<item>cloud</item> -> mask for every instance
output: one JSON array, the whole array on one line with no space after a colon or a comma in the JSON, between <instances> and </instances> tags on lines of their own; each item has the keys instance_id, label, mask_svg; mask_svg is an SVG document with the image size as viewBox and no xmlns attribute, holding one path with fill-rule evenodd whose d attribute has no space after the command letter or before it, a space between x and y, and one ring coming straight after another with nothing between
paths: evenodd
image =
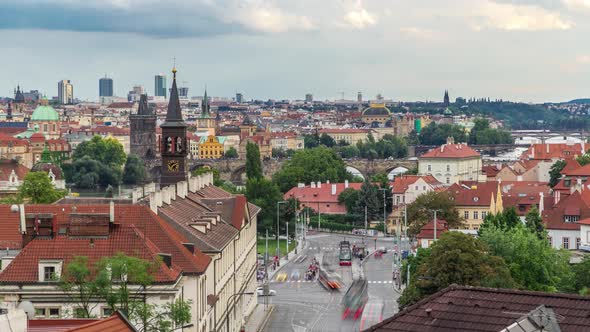
<instances>
[{"instance_id":1,"label":"cloud","mask_svg":"<svg viewBox=\"0 0 590 332\"><path fill-rule=\"evenodd\" d=\"M590 10L590 0L563 0L564 4L570 9L575 10Z\"/></svg>"},{"instance_id":2,"label":"cloud","mask_svg":"<svg viewBox=\"0 0 590 332\"><path fill-rule=\"evenodd\" d=\"M410 37L418 39L431 40L433 40L439 37L440 37L439 34L434 31L433 30L409 26L411 27L403 27L399 29L401 33Z\"/></svg>"},{"instance_id":3,"label":"cloud","mask_svg":"<svg viewBox=\"0 0 590 332\"><path fill-rule=\"evenodd\" d=\"M133 33L162 38L196 36L211 36L235 33L277 33L289 31L306 31L315 28L311 18L286 11L271 0L174 0L170 1L148 0L86 0L82 1L62 0L3 0L0 4L0 29L30 29L105 32L114 32Z\"/></svg>"},{"instance_id":4,"label":"cloud","mask_svg":"<svg viewBox=\"0 0 590 332\"><path fill-rule=\"evenodd\" d=\"M512 31L516 30L531 31L562 30L566 30L570 29L574 26L573 22L561 16L558 11L553 11L537 6L525 4L521 5L509 3L499 3L490 1L486 1L476 9L477 15L477 21L473 23L474 30L480 30L485 28Z\"/></svg>"},{"instance_id":5,"label":"cloud","mask_svg":"<svg viewBox=\"0 0 590 332\"><path fill-rule=\"evenodd\" d=\"M590 55L580 55L576 57L576 63L585 65L590 64Z\"/></svg>"},{"instance_id":6,"label":"cloud","mask_svg":"<svg viewBox=\"0 0 590 332\"><path fill-rule=\"evenodd\" d=\"M363 29L375 25L377 22L376 18L372 15L364 8L358 8L360 9L350 11L346 13L343 20L348 25L354 28L359 29Z\"/></svg>"}]
</instances>

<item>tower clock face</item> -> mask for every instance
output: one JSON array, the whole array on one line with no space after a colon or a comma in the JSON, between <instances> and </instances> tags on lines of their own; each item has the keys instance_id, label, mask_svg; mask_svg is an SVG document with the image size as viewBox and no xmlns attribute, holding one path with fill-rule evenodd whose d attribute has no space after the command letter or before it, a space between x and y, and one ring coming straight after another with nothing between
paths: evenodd
<instances>
[{"instance_id":1,"label":"tower clock face","mask_svg":"<svg viewBox=\"0 0 590 332\"><path fill-rule=\"evenodd\" d=\"M167 167L170 172L178 172L180 167L179 161L177 160L171 160L167 162Z\"/></svg>"}]
</instances>

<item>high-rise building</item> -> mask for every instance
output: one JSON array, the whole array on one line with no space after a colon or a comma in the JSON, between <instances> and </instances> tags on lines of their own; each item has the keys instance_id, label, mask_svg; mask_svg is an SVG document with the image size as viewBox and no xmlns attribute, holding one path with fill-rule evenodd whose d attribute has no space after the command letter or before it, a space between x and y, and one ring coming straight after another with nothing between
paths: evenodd
<instances>
[{"instance_id":1,"label":"high-rise building","mask_svg":"<svg viewBox=\"0 0 590 332\"><path fill-rule=\"evenodd\" d=\"M305 95L305 102L308 103L312 103L313 101L313 95L308 93L308 94Z\"/></svg>"},{"instance_id":2,"label":"high-rise building","mask_svg":"<svg viewBox=\"0 0 590 332\"><path fill-rule=\"evenodd\" d=\"M160 74L155 76L155 85L154 96L164 97L165 99L166 95L166 76L162 74Z\"/></svg>"},{"instance_id":3,"label":"high-rise building","mask_svg":"<svg viewBox=\"0 0 590 332\"><path fill-rule=\"evenodd\" d=\"M99 97L111 97L114 95L113 92L113 79L106 76L100 79L99 80Z\"/></svg>"},{"instance_id":4,"label":"high-rise building","mask_svg":"<svg viewBox=\"0 0 590 332\"><path fill-rule=\"evenodd\" d=\"M137 86L133 86L132 90L128 92L127 99L130 102L135 102L140 101L141 97L141 96L145 94L145 90L143 86L139 85L135 85Z\"/></svg>"},{"instance_id":5,"label":"high-rise building","mask_svg":"<svg viewBox=\"0 0 590 332\"><path fill-rule=\"evenodd\" d=\"M242 103L243 101L243 94L241 93L236 93L236 102L238 103Z\"/></svg>"},{"instance_id":6,"label":"high-rise building","mask_svg":"<svg viewBox=\"0 0 590 332\"><path fill-rule=\"evenodd\" d=\"M173 81L165 122L161 124L162 131L161 148L161 171L160 186L163 187L175 184L186 179L186 161L188 153L187 126L183 119L179 99L176 81L176 75L177 71L175 67L173 70Z\"/></svg>"},{"instance_id":7,"label":"high-rise building","mask_svg":"<svg viewBox=\"0 0 590 332\"><path fill-rule=\"evenodd\" d=\"M73 94L73 85L72 85L70 80L63 80L58 82L58 100L60 104L72 104L74 99Z\"/></svg>"},{"instance_id":8,"label":"high-rise building","mask_svg":"<svg viewBox=\"0 0 590 332\"><path fill-rule=\"evenodd\" d=\"M362 103L363 101L362 92L359 91L357 94L357 102Z\"/></svg>"}]
</instances>

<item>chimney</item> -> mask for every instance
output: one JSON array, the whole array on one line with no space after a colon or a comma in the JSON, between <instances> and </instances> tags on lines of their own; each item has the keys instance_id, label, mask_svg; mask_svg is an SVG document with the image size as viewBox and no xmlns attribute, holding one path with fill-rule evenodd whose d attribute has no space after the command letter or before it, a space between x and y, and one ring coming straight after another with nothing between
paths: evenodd
<instances>
[{"instance_id":1,"label":"chimney","mask_svg":"<svg viewBox=\"0 0 590 332\"><path fill-rule=\"evenodd\" d=\"M539 205L538 209L539 211L539 215L542 216L542 213L544 209L544 193L542 192L539 193L540 198L539 201Z\"/></svg>"},{"instance_id":2,"label":"chimney","mask_svg":"<svg viewBox=\"0 0 590 332\"><path fill-rule=\"evenodd\" d=\"M321 189L321 181L317 181L317 188L320 189Z\"/></svg>"},{"instance_id":3,"label":"chimney","mask_svg":"<svg viewBox=\"0 0 590 332\"><path fill-rule=\"evenodd\" d=\"M316 186L315 182L312 181L310 184L311 189L312 188L316 188Z\"/></svg>"},{"instance_id":4,"label":"chimney","mask_svg":"<svg viewBox=\"0 0 590 332\"><path fill-rule=\"evenodd\" d=\"M160 190L162 195L162 202L165 204L170 205L170 187L165 187Z\"/></svg>"},{"instance_id":5,"label":"chimney","mask_svg":"<svg viewBox=\"0 0 590 332\"><path fill-rule=\"evenodd\" d=\"M546 143L546 153L549 154L550 150L550 148L549 143Z\"/></svg>"},{"instance_id":6,"label":"chimney","mask_svg":"<svg viewBox=\"0 0 590 332\"><path fill-rule=\"evenodd\" d=\"M582 155L586 153L585 146L585 139L586 141L585 137L582 137L581 148L582 151L581 152Z\"/></svg>"},{"instance_id":7,"label":"chimney","mask_svg":"<svg viewBox=\"0 0 590 332\"><path fill-rule=\"evenodd\" d=\"M331 194L332 196L336 195L337 187L336 189L337 185L336 184L332 184L331 187Z\"/></svg>"},{"instance_id":8,"label":"chimney","mask_svg":"<svg viewBox=\"0 0 590 332\"><path fill-rule=\"evenodd\" d=\"M347 180L345 180L344 187L346 190L349 186L349 181Z\"/></svg>"},{"instance_id":9,"label":"chimney","mask_svg":"<svg viewBox=\"0 0 590 332\"><path fill-rule=\"evenodd\" d=\"M303 183L298 183L298 188L304 188L305 186L305 184Z\"/></svg>"},{"instance_id":10,"label":"chimney","mask_svg":"<svg viewBox=\"0 0 590 332\"><path fill-rule=\"evenodd\" d=\"M109 219L110 223L114 223L115 219L115 205L114 201L111 200L109 204Z\"/></svg>"},{"instance_id":11,"label":"chimney","mask_svg":"<svg viewBox=\"0 0 590 332\"><path fill-rule=\"evenodd\" d=\"M195 253L195 244L193 243L182 243L185 248L190 252L193 254Z\"/></svg>"},{"instance_id":12,"label":"chimney","mask_svg":"<svg viewBox=\"0 0 590 332\"><path fill-rule=\"evenodd\" d=\"M558 204L558 203L560 200L560 191L554 191L554 205Z\"/></svg>"},{"instance_id":13,"label":"chimney","mask_svg":"<svg viewBox=\"0 0 590 332\"><path fill-rule=\"evenodd\" d=\"M20 204L19 206L20 218L20 228L21 234L26 234L26 223L25 210L25 206L24 204Z\"/></svg>"},{"instance_id":14,"label":"chimney","mask_svg":"<svg viewBox=\"0 0 590 332\"><path fill-rule=\"evenodd\" d=\"M165 263L168 268L171 268L172 259L172 255L170 254L162 253L158 253L159 257L162 258L163 263Z\"/></svg>"},{"instance_id":15,"label":"chimney","mask_svg":"<svg viewBox=\"0 0 590 332\"><path fill-rule=\"evenodd\" d=\"M330 184L330 180L328 180L327 179L326 184Z\"/></svg>"}]
</instances>

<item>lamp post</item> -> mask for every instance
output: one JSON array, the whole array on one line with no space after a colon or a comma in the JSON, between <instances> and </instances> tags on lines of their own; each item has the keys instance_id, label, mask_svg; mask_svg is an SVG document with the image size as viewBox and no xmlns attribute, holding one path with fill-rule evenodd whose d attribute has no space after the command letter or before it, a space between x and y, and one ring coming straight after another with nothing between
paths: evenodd
<instances>
[{"instance_id":1,"label":"lamp post","mask_svg":"<svg viewBox=\"0 0 590 332\"><path fill-rule=\"evenodd\" d=\"M276 242L276 256L279 257L280 257L279 238L280 231L279 230L279 223L280 215L279 210L280 204L285 204L288 202L286 201L278 201L277 204L277 223Z\"/></svg>"},{"instance_id":2,"label":"lamp post","mask_svg":"<svg viewBox=\"0 0 590 332\"><path fill-rule=\"evenodd\" d=\"M383 215L384 231L384 235L387 235L387 231L386 212L386 192L390 189L382 188L381 187L380 191L383 191Z\"/></svg>"},{"instance_id":3,"label":"lamp post","mask_svg":"<svg viewBox=\"0 0 590 332\"><path fill-rule=\"evenodd\" d=\"M227 330L225 331L229 332L230 331L229 316L230 311L229 308L229 304L232 299L237 296L246 295L253 295L256 293L254 292L240 292L242 293L237 293L230 296L227 302L226 309L227 313L226 314L226 322ZM234 300L233 310L235 311L235 302Z\"/></svg>"},{"instance_id":4,"label":"lamp post","mask_svg":"<svg viewBox=\"0 0 590 332\"><path fill-rule=\"evenodd\" d=\"M434 226L434 241L438 240L437 239L437 212L441 212L443 210L439 209L435 209L431 211L435 212L434 213L434 220L433 218Z\"/></svg>"}]
</instances>

